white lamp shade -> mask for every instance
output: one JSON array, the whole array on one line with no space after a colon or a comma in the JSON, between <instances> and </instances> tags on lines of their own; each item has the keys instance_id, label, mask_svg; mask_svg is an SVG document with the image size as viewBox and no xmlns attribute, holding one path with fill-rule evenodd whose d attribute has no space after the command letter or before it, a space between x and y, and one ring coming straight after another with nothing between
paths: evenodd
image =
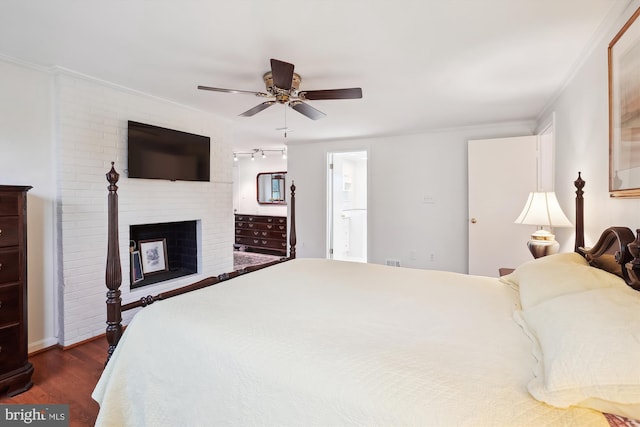
<instances>
[{"instance_id":1,"label":"white lamp shade","mask_svg":"<svg viewBox=\"0 0 640 427\"><path fill-rule=\"evenodd\" d=\"M572 224L561 209L554 192L531 192L525 205L521 213L515 221L515 223L551 227L572 227Z\"/></svg>"}]
</instances>

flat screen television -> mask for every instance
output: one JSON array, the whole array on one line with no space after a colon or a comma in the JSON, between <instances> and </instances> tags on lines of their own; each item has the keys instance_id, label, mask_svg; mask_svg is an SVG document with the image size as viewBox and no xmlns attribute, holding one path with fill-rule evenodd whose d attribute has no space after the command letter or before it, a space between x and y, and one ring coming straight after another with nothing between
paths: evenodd
<instances>
[{"instance_id":1,"label":"flat screen television","mask_svg":"<svg viewBox=\"0 0 640 427\"><path fill-rule=\"evenodd\" d=\"M138 178L193 181L210 181L210 137L203 136L132 121L128 121L128 178Z\"/></svg>"}]
</instances>

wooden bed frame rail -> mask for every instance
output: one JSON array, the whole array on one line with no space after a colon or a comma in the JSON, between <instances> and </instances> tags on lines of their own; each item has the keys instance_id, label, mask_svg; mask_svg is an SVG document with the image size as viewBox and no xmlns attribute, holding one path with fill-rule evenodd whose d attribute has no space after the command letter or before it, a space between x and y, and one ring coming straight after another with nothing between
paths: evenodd
<instances>
[{"instance_id":1,"label":"wooden bed frame rail","mask_svg":"<svg viewBox=\"0 0 640 427\"><path fill-rule=\"evenodd\" d=\"M113 353L122 335L123 330L122 321L122 312L140 307L144 307L155 302L220 283L233 278L296 258L295 198L295 192L296 188L293 182L290 187L291 193L289 205L290 211L289 234L289 256L263 264L246 267L242 269L212 277L205 278L195 283L175 289L163 292L153 296L149 295L132 302L122 305L120 286L122 282L122 274L118 233L118 185L119 176L114 167L114 162L111 162L111 168L106 177L109 183L108 190L108 241L105 282L108 290L106 303L107 309L107 320L106 337L109 345L107 363Z\"/></svg>"}]
</instances>

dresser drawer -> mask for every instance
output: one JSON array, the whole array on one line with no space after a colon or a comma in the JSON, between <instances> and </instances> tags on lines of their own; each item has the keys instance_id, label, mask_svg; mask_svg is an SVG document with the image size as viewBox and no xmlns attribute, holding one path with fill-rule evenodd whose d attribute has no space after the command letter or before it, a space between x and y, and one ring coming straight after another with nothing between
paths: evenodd
<instances>
[{"instance_id":1,"label":"dresser drawer","mask_svg":"<svg viewBox=\"0 0 640 427\"><path fill-rule=\"evenodd\" d=\"M236 229L258 230L269 231L282 231L286 232L286 224L274 223L249 222L248 222L236 222Z\"/></svg>"},{"instance_id":2,"label":"dresser drawer","mask_svg":"<svg viewBox=\"0 0 640 427\"><path fill-rule=\"evenodd\" d=\"M16 323L20 321L20 312L19 308L21 288L19 284L13 285L0 287L0 327L12 323Z\"/></svg>"},{"instance_id":3,"label":"dresser drawer","mask_svg":"<svg viewBox=\"0 0 640 427\"><path fill-rule=\"evenodd\" d=\"M17 248L13 248L9 249L0 249L0 283L16 282L20 280L20 267L19 263L20 255L20 250Z\"/></svg>"},{"instance_id":4,"label":"dresser drawer","mask_svg":"<svg viewBox=\"0 0 640 427\"><path fill-rule=\"evenodd\" d=\"M23 196L19 193L10 193L0 192L0 216L9 216L14 215L14 216L19 214L20 198Z\"/></svg>"},{"instance_id":5,"label":"dresser drawer","mask_svg":"<svg viewBox=\"0 0 640 427\"><path fill-rule=\"evenodd\" d=\"M286 251L287 247L287 243L285 241L275 240L272 239L268 240L260 239L260 243L262 247L268 248L276 250L282 250Z\"/></svg>"},{"instance_id":6,"label":"dresser drawer","mask_svg":"<svg viewBox=\"0 0 640 427\"><path fill-rule=\"evenodd\" d=\"M256 229L235 229L236 236L242 236L258 238L264 238L275 239L286 240L287 234L286 232L274 231L268 231Z\"/></svg>"},{"instance_id":7,"label":"dresser drawer","mask_svg":"<svg viewBox=\"0 0 640 427\"><path fill-rule=\"evenodd\" d=\"M19 217L0 217L0 247L14 246L18 245L19 225Z\"/></svg>"},{"instance_id":8,"label":"dresser drawer","mask_svg":"<svg viewBox=\"0 0 640 427\"><path fill-rule=\"evenodd\" d=\"M240 244L258 248L262 248L278 250L282 251L287 249L287 243L280 240L260 238L244 237L236 236L235 241L236 244Z\"/></svg>"},{"instance_id":9,"label":"dresser drawer","mask_svg":"<svg viewBox=\"0 0 640 427\"><path fill-rule=\"evenodd\" d=\"M21 367L25 362L25 356L21 350L21 325L12 326L0 329L0 366L3 373Z\"/></svg>"}]
</instances>

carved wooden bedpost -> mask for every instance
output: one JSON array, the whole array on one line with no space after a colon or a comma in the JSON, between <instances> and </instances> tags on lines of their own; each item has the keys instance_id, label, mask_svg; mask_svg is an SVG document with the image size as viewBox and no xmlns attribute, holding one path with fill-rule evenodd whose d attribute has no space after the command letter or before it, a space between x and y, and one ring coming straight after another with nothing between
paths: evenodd
<instances>
[{"instance_id":1,"label":"carved wooden bedpost","mask_svg":"<svg viewBox=\"0 0 640 427\"><path fill-rule=\"evenodd\" d=\"M578 178L573 182L577 190L576 193L576 213L575 222L576 220L575 229L576 233L575 240L575 244L574 251L579 252L579 248L584 248L584 208L583 189L585 185L585 181L581 177L581 172L579 172Z\"/></svg>"},{"instance_id":2,"label":"carved wooden bedpost","mask_svg":"<svg viewBox=\"0 0 640 427\"><path fill-rule=\"evenodd\" d=\"M105 175L110 185L108 187L109 192L108 197L108 243L106 267L105 281L108 289L106 302L107 310L107 322L106 335L109 346L107 360L109 360L115 349L122 334L121 299L121 293L120 288L122 280L122 276L119 247L118 228L118 197L117 192L118 188L116 184L119 178L119 174L114 170L114 162L112 162L111 170Z\"/></svg>"},{"instance_id":3,"label":"carved wooden bedpost","mask_svg":"<svg viewBox=\"0 0 640 427\"><path fill-rule=\"evenodd\" d=\"M633 259L624 266L629 274L629 285L635 289L640 291L640 229L637 229L636 232L636 239L627 245L629 252Z\"/></svg>"},{"instance_id":4,"label":"carved wooden bedpost","mask_svg":"<svg viewBox=\"0 0 640 427\"><path fill-rule=\"evenodd\" d=\"M296 188L294 183L292 180L291 191L290 211L291 216L289 241L290 247L290 253L289 257L292 259L296 259L296 243L295 212L295 190Z\"/></svg>"}]
</instances>

